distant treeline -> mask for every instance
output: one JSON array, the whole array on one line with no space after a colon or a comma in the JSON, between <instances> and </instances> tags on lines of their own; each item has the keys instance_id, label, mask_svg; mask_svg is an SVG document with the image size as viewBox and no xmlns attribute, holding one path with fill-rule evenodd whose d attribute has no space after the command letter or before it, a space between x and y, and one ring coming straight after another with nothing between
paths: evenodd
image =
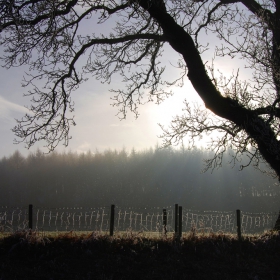
<instances>
[{"instance_id":1,"label":"distant treeline","mask_svg":"<svg viewBox=\"0 0 280 280\"><path fill-rule=\"evenodd\" d=\"M142 207L163 207L177 203L191 209L204 210L235 210L239 208L245 211L253 211L257 212L276 211L280 209L280 197L279 186L275 186L275 181L252 168L248 168L239 172L239 166L233 167L225 164L231 160L230 155L224 155L224 167L212 172L202 173L203 165L203 159L211 157L206 151L196 149L190 150L180 149L180 150L152 148L141 152L123 150L119 151L108 150L102 153L97 151L93 153L79 154L70 152L61 154L56 152L46 155L39 150L24 158L17 150L12 156L2 158L0 162L0 206L24 206L30 203L36 206L52 207L79 206L88 207L103 206L113 204L121 206Z\"/></svg>"}]
</instances>

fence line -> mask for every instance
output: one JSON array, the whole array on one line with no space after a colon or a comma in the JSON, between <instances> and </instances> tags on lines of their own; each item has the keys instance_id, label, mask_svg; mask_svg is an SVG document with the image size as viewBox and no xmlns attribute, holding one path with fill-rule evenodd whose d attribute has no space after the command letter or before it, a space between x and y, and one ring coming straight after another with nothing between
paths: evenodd
<instances>
[{"instance_id":1,"label":"fence line","mask_svg":"<svg viewBox=\"0 0 280 280\"><path fill-rule=\"evenodd\" d=\"M89 208L75 207L52 208L48 209L44 208L30 206L25 208L16 208L0 207L0 231L11 231L27 229L31 228L39 230L50 231L68 231L72 230L81 231L93 231L113 234L117 232L157 232L160 234L172 233L180 237L183 232L188 232L192 231L201 232L218 232L237 233L238 237L241 238L241 234L260 233L273 228L278 217L278 213L253 213L243 212L239 210L235 211L197 211L184 208L176 204L175 207L157 208L125 208L112 205L108 207ZM238 214L240 217L238 221Z\"/></svg>"}]
</instances>

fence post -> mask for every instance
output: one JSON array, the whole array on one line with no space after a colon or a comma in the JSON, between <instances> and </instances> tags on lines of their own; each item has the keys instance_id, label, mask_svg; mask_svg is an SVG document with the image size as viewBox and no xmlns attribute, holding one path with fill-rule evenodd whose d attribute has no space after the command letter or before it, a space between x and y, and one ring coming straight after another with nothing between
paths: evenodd
<instances>
[{"instance_id":1,"label":"fence post","mask_svg":"<svg viewBox=\"0 0 280 280\"><path fill-rule=\"evenodd\" d=\"M182 236L182 206L179 206L179 238L183 237Z\"/></svg>"},{"instance_id":2,"label":"fence post","mask_svg":"<svg viewBox=\"0 0 280 280\"><path fill-rule=\"evenodd\" d=\"M114 219L115 209L115 205L111 205L111 209L110 220L110 236L113 236L114 226Z\"/></svg>"},{"instance_id":3,"label":"fence post","mask_svg":"<svg viewBox=\"0 0 280 280\"><path fill-rule=\"evenodd\" d=\"M280 212L279 210L278 217L273 228L274 231L279 231L280 229Z\"/></svg>"},{"instance_id":4,"label":"fence post","mask_svg":"<svg viewBox=\"0 0 280 280\"><path fill-rule=\"evenodd\" d=\"M29 210L28 214L29 220L29 229L32 229L33 225L33 205L31 204L29 204Z\"/></svg>"},{"instance_id":5,"label":"fence post","mask_svg":"<svg viewBox=\"0 0 280 280\"><path fill-rule=\"evenodd\" d=\"M166 237L167 231L167 213L166 209L163 209L163 233Z\"/></svg>"},{"instance_id":6,"label":"fence post","mask_svg":"<svg viewBox=\"0 0 280 280\"><path fill-rule=\"evenodd\" d=\"M237 224L237 232L238 240L241 240L241 217L240 219L241 215L241 211L238 209L237 211L236 209Z\"/></svg>"},{"instance_id":7,"label":"fence post","mask_svg":"<svg viewBox=\"0 0 280 280\"><path fill-rule=\"evenodd\" d=\"M178 204L175 204L175 236L177 239L178 233Z\"/></svg>"}]
</instances>

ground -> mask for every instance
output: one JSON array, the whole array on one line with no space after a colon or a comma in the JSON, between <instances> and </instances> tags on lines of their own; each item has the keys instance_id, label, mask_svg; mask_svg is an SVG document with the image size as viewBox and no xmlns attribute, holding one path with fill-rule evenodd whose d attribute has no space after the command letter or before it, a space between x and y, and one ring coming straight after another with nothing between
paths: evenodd
<instances>
[{"instance_id":1,"label":"ground","mask_svg":"<svg viewBox=\"0 0 280 280\"><path fill-rule=\"evenodd\" d=\"M232 279L236 280L249 279L257 280L266 279L280 279L280 236L278 232L264 234L260 236L248 236L239 241L235 236L223 234L188 234L179 241L172 238L152 238L142 235L115 236L113 237L95 234L78 235L72 232L55 236L48 236L34 232L19 232L3 236L0 240L0 280L13 279L78 279L111 280L130 279L136 280L151 279L211 279Z\"/></svg>"}]
</instances>

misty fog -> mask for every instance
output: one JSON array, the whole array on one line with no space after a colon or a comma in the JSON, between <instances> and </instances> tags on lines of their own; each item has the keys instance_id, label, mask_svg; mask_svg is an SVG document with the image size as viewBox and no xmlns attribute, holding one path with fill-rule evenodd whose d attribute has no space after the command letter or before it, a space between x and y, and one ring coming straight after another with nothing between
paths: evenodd
<instances>
[{"instance_id":1,"label":"misty fog","mask_svg":"<svg viewBox=\"0 0 280 280\"><path fill-rule=\"evenodd\" d=\"M18 151L9 157L5 157L0 160L0 185L1 189L0 206L21 207L31 204L41 207L97 207L115 204L121 207L163 207L173 205L177 203L189 209L226 211L240 209L244 211L264 212L273 211L279 211L280 206L279 193L279 186L275 185L275 180L250 167L240 171L238 165L233 167L228 163L231 159L230 155L225 155L223 167L213 172L209 171L202 173L203 165L203 160L210 157L209 153L200 149L186 150L152 148L141 152L123 150L119 151L108 150L103 153L97 151L80 154L70 152L61 154L55 152L45 155L40 150L24 158Z\"/></svg>"}]
</instances>

